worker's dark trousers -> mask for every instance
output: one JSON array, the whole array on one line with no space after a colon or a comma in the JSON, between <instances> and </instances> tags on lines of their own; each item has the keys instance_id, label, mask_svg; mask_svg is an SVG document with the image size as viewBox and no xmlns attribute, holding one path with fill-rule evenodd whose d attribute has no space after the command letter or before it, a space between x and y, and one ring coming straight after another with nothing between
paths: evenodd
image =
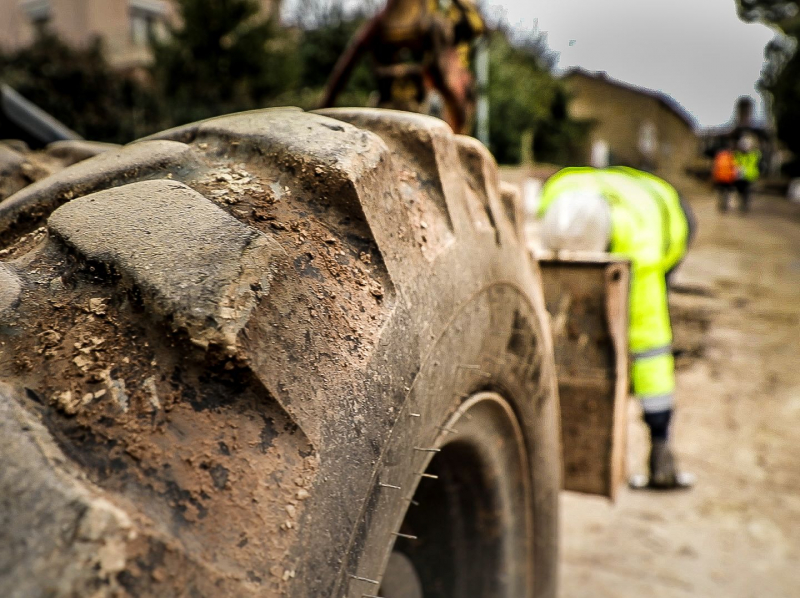
<instances>
[{"instance_id":1,"label":"worker's dark trousers","mask_svg":"<svg viewBox=\"0 0 800 598\"><path fill-rule=\"evenodd\" d=\"M658 412L644 413L644 420L650 430L651 440L666 440L669 435L669 430L673 412L672 408L664 411Z\"/></svg>"},{"instance_id":2,"label":"worker's dark trousers","mask_svg":"<svg viewBox=\"0 0 800 598\"><path fill-rule=\"evenodd\" d=\"M718 194L719 208L720 212L725 212L728 210L730 197L735 189L734 183L718 183L716 186Z\"/></svg>"},{"instance_id":3,"label":"worker's dark trousers","mask_svg":"<svg viewBox=\"0 0 800 598\"><path fill-rule=\"evenodd\" d=\"M749 211L750 204L751 182L744 180L735 182L735 187L738 193L740 200L740 209L743 213Z\"/></svg>"}]
</instances>

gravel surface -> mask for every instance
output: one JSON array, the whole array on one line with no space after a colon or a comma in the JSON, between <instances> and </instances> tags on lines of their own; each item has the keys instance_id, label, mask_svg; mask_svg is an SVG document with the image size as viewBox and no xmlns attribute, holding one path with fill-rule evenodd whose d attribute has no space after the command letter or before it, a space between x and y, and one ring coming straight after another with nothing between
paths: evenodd
<instances>
[{"instance_id":1,"label":"gravel surface","mask_svg":"<svg viewBox=\"0 0 800 598\"><path fill-rule=\"evenodd\" d=\"M678 290L671 299L678 357L678 413L674 433L678 455L685 469L698 474L698 484L692 491L661 494L623 489L615 505L599 498L564 493L562 500L562 548L561 595L565 598L701 597L752 598L800 596L800 323L800 208L777 197L756 196L750 215L717 213L712 193L706 188L689 193L699 218L699 237L677 276ZM628 470L641 472L647 452L646 433L634 400L630 405Z\"/></svg>"}]
</instances>

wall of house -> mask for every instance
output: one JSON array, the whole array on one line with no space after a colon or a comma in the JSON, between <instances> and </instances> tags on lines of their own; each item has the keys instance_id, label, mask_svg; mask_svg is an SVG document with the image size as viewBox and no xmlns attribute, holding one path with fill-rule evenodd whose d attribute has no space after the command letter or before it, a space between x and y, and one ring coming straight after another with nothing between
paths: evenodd
<instances>
[{"instance_id":1,"label":"wall of house","mask_svg":"<svg viewBox=\"0 0 800 598\"><path fill-rule=\"evenodd\" d=\"M31 20L21 8L19 0L0 0L0 15L4 15L0 20L0 49L6 50L10 50L26 46L33 40L35 31Z\"/></svg>"},{"instance_id":2,"label":"wall of house","mask_svg":"<svg viewBox=\"0 0 800 598\"><path fill-rule=\"evenodd\" d=\"M611 163L650 169L665 175L683 172L697 151L697 139L693 130L658 97L619 85L599 77L571 74L564 80L573 97L570 107L571 117L592 120L595 124L589 136L589 141L585 150L584 161L589 164L592 143L602 140L609 145ZM648 152L648 144L643 142L643 131L652 132L652 153Z\"/></svg>"},{"instance_id":3,"label":"wall of house","mask_svg":"<svg viewBox=\"0 0 800 598\"><path fill-rule=\"evenodd\" d=\"M661 139L660 146L660 171L666 175L673 174L683 174L693 162L698 152L699 144L699 139L695 131L686 124L684 120L679 117L671 110L662 105L659 111L658 127Z\"/></svg>"}]
</instances>

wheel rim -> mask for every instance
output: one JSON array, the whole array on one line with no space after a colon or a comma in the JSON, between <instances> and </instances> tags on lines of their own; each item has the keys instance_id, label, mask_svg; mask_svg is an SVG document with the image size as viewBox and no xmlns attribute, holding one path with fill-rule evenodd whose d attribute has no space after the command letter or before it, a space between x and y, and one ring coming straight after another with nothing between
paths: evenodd
<instances>
[{"instance_id":1,"label":"wheel rim","mask_svg":"<svg viewBox=\"0 0 800 598\"><path fill-rule=\"evenodd\" d=\"M379 592L382 598L517 598L528 595L532 586L532 501L530 476L523 435L511 406L498 393L484 392L471 396L442 428L439 446L441 451L430 461L403 522Z\"/></svg>"}]
</instances>

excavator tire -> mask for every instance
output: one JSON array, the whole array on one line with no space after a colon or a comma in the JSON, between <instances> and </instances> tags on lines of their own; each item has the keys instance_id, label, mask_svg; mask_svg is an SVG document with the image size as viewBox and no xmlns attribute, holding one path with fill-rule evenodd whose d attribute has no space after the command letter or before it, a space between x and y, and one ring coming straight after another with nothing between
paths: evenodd
<instances>
[{"instance_id":1,"label":"excavator tire","mask_svg":"<svg viewBox=\"0 0 800 598\"><path fill-rule=\"evenodd\" d=\"M483 146L428 116L368 109L333 109L311 114L295 109L268 109L220 117L173 129L90 158L28 186L0 203L0 587L1 596L245 596L432 598L555 597L560 457L557 390L539 272L523 249L518 196L499 186L495 161Z\"/></svg>"},{"instance_id":2,"label":"excavator tire","mask_svg":"<svg viewBox=\"0 0 800 598\"><path fill-rule=\"evenodd\" d=\"M67 140L50 143L45 149L32 152L24 142L17 140L0 140L0 202L4 199L30 184L61 170L66 167L119 146L114 144L76 140Z\"/></svg>"}]
</instances>

